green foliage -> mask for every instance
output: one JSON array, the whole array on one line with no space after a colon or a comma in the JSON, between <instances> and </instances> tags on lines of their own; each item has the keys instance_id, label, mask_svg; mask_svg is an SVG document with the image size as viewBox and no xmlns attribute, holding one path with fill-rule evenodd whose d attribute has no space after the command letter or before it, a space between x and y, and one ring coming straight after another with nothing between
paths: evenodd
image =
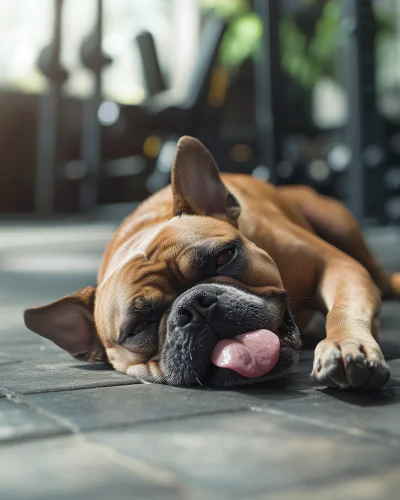
<instances>
[{"instance_id":1,"label":"green foliage","mask_svg":"<svg viewBox=\"0 0 400 500\"><path fill-rule=\"evenodd\" d=\"M315 32L310 41L297 25L294 18L290 13L284 14L280 24L280 38L282 62L283 70L297 82L301 86L307 89L311 88L320 77L328 75L333 77L336 72L336 56L340 41L339 33L340 5L337 0L329 0L325 5L322 14L316 23Z\"/></svg>"},{"instance_id":2,"label":"green foliage","mask_svg":"<svg viewBox=\"0 0 400 500\"><path fill-rule=\"evenodd\" d=\"M313 35L309 39L297 24L294 15L289 12L284 12L280 21L279 31L282 63L282 67L286 74L303 89L310 90L321 77L327 76L338 79L338 52L341 42L341 30L340 26L341 4L340 0L329 0L324 3L321 15L316 23ZM256 14L251 12L249 0L202 0L201 4L205 11L214 10L217 14L228 22L228 28L221 45L219 61L229 71L239 66L244 60L256 56L261 45L263 28L260 20ZM393 17L376 2L375 7L375 14L379 28L377 38L377 51L378 61L383 55L382 47L387 47L388 41L392 41L395 35L395 23ZM313 4L321 0L299 0L306 4Z\"/></svg>"},{"instance_id":3,"label":"green foliage","mask_svg":"<svg viewBox=\"0 0 400 500\"><path fill-rule=\"evenodd\" d=\"M263 28L260 20L256 14L249 13L241 17L232 21L222 42L220 54L220 62L226 69L231 70L240 65L245 60L254 56L257 52L260 46Z\"/></svg>"},{"instance_id":4,"label":"green foliage","mask_svg":"<svg viewBox=\"0 0 400 500\"><path fill-rule=\"evenodd\" d=\"M218 16L225 20L229 20L233 18L236 18L249 12L250 12L250 5L248 0L201 0L201 7L207 11L214 10Z\"/></svg>"},{"instance_id":5,"label":"green foliage","mask_svg":"<svg viewBox=\"0 0 400 500\"><path fill-rule=\"evenodd\" d=\"M205 12L212 10L229 24L220 48L219 61L222 66L229 71L239 66L245 60L253 56L259 48L262 36L262 24L257 16L251 10L249 0L202 0L201 5Z\"/></svg>"}]
</instances>

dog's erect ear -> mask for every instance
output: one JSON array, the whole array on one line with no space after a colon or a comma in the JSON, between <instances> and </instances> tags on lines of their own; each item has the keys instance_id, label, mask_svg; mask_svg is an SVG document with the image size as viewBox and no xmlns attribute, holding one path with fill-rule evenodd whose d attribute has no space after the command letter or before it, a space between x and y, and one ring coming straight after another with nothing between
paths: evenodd
<instances>
[{"instance_id":1,"label":"dog's erect ear","mask_svg":"<svg viewBox=\"0 0 400 500\"><path fill-rule=\"evenodd\" d=\"M237 200L228 190L220 178L218 168L210 152L201 142L194 138L186 136L179 140L172 173L173 209L174 215L189 214L205 215L223 219L235 224L240 214L240 206Z\"/></svg>"},{"instance_id":2,"label":"dog's erect ear","mask_svg":"<svg viewBox=\"0 0 400 500\"><path fill-rule=\"evenodd\" d=\"M94 323L93 313L94 307L95 288L91 287L87 287L69 296L60 299L55 302L44 306L27 309L24 313L25 324L29 329L42 336L51 340L70 354L77 359L94 362L97 361L102 361L106 359L105 351L98 336Z\"/></svg>"}]
</instances>

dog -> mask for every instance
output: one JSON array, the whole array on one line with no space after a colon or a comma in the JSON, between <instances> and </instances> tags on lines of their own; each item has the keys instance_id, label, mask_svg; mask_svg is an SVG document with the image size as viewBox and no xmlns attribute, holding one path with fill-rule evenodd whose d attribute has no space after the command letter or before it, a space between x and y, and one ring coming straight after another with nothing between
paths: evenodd
<instances>
[{"instance_id":1,"label":"dog","mask_svg":"<svg viewBox=\"0 0 400 500\"><path fill-rule=\"evenodd\" d=\"M311 376L319 383L328 387L376 389L388 382L391 373L378 344L381 299L400 297L400 273L388 274L367 247L358 224L345 206L304 186L276 187L248 175L220 174L211 153L197 139L185 136L179 140L171 174L171 184L146 200L122 223L106 249L98 275L98 287L87 287L48 305L27 309L24 314L25 324L31 330L52 341L78 359L93 362L106 361L116 369L143 383L229 387L262 382L287 375L299 359L301 336L307 336L315 315L322 312L326 317L326 337L316 346Z\"/></svg>"}]
</instances>

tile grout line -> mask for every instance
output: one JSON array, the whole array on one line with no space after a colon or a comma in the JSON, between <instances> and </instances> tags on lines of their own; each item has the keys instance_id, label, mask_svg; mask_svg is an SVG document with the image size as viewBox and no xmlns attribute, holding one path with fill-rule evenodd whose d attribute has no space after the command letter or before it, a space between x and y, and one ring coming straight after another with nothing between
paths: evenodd
<instances>
[{"instance_id":1,"label":"tile grout line","mask_svg":"<svg viewBox=\"0 0 400 500\"><path fill-rule=\"evenodd\" d=\"M50 413L38 407L29 404L22 400L20 395L16 394L6 393L5 396L7 400L28 410L41 416L43 416L51 420L59 425L66 430L68 430L70 434L75 434L79 433L79 428L75 426L69 421L58 416Z\"/></svg>"},{"instance_id":2,"label":"tile grout line","mask_svg":"<svg viewBox=\"0 0 400 500\"><path fill-rule=\"evenodd\" d=\"M147 426L146 425L150 426L154 424L167 423L178 421L194 419L194 418L206 416L230 414L237 413L250 410L249 405L245 405L240 407L228 409L214 410L200 412L187 415L179 415L162 418L151 420L140 420L135 422L131 424L127 423L123 423L114 425L112 424L101 427L92 431L88 430L81 430L86 434L90 434L93 432L100 432L105 430L110 431L116 431L122 429L126 429L133 430L137 427Z\"/></svg>"},{"instance_id":3,"label":"tile grout line","mask_svg":"<svg viewBox=\"0 0 400 500\"><path fill-rule=\"evenodd\" d=\"M46 389L42 391L30 392L16 392L10 391L5 387L0 387L0 394L5 396L10 395L13 397L25 396L43 394L68 392L81 391L93 389L99 389L111 387L121 387L125 386L140 385L136 383L128 381L127 383L118 383L111 385L102 385L90 386L71 388Z\"/></svg>"}]
</instances>

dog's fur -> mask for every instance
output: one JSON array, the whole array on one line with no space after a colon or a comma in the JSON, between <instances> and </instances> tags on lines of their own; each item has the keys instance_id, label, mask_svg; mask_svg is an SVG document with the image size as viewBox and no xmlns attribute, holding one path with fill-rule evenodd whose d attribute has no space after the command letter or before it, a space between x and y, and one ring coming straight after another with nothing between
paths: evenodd
<instances>
[{"instance_id":1,"label":"dog's fur","mask_svg":"<svg viewBox=\"0 0 400 500\"><path fill-rule=\"evenodd\" d=\"M381 297L400 297L400 274L388 275L367 248L358 225L348 210L337 201L319 195L308 187L276 187L246 175L219 174L212 156L200 142L185 136L179 142L172 173L172 184L148 199L120 226L105 252L99 273L97 288L88 287L48 305L25 311L25 321L28 328L56 343L76 358L91 361L107 360L116 369L141 381L181 385L204 384L220 386L242 385L281 376L297 362L300 339L292 314L304 336L316 311L326 314L326 338L316 346L312 375L319 383L333 387L377 388L389 380L389 370L378 344ZM261 328L274 330L280 338L281 348L278 364L264 377L248 379L230 370L216 367L211 363L211 354L218 340Z\"/></svg>"}]
</instances>

